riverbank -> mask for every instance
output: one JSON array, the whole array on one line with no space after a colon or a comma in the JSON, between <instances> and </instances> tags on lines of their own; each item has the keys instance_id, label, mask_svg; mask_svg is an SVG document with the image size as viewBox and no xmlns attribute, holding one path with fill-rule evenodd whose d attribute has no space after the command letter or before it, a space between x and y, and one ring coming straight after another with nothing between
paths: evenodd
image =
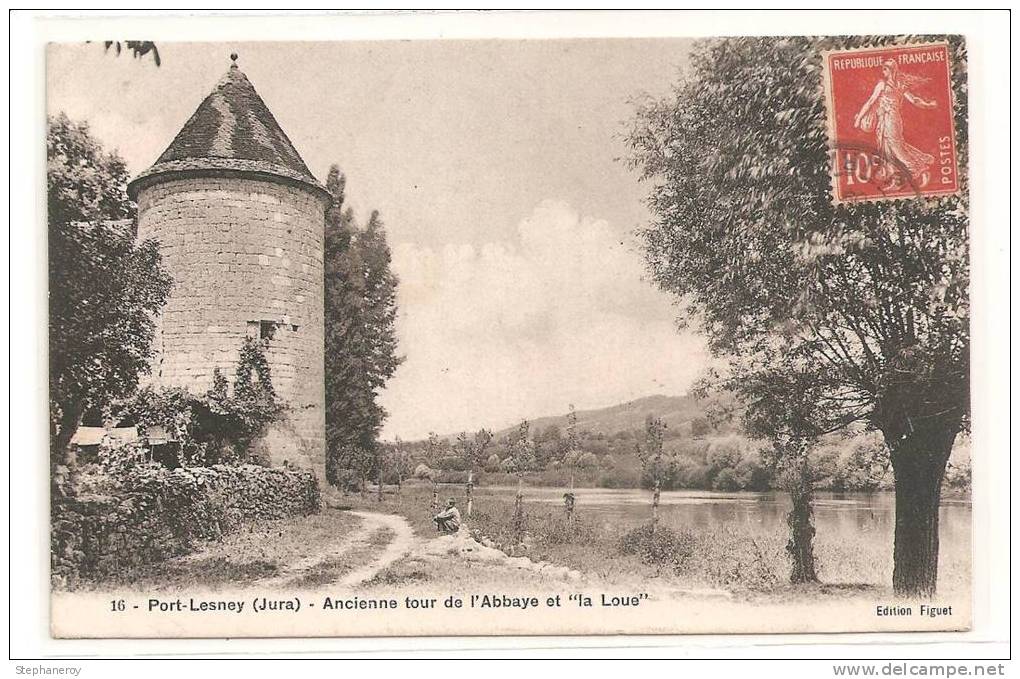
<instances>
[{"instance_id":1,"label":"riverbank","mask_svg":"<svg viewBox=\"0 0 1020 679\"><path fill-rule=\"evenodd\" d=\"M607 583L650 579L681 589L723 589L745 598L800 595L816 596L891 595L892 535L872 521L858 520L835 500L826 509L840 517L838 525L822 522L815 537L815 558L821 585L791 588L789 584L790 564L785 548L787 535L782 521L753 520L745 510L708 522L692 523L689 512L660 510L661 519L654 534L648 529L650 506L627 504L624 510L579 501L569 521L562 502L551 502L549 497L525 493L523 546L515 543L513 491L494 493L475 488L473 513L464 523L472 535L510 554L574 569ZM431 486L408 485L401 489L385 487L381 503L376 494L335 496L340 505L402 515L422 537L434 536ZM965 592L970 589L969 531L966 540L944 544L940 562L940 592ZM444 486L439 489L439 502L453 496L466 515L464 486ZM690 506L700 509L705 497L694 497ZM418 571L414 577L421 579L429 575ZM773 508L781 516L785 509ZM742 497L739 506L749 505Z\"/></svg>"}]
</instances>

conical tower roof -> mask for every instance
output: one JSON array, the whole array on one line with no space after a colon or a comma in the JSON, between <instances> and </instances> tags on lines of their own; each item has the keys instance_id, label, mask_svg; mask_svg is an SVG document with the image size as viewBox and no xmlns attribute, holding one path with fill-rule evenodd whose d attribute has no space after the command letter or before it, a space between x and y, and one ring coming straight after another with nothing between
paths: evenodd
<instances>
[{"instance_id":1,"label":"conical tower roof","mask_svg":"<svg viewBox=\"0 0 1020 679\"><path fill-rule=\"evenodd\" d=\"M168 174L205 174L211 172L218 174L252 173L272 176L307 185L320 191L325 190L312 174L277 121L244 73L237 67L235 54L230 56L234 62L212 92L207 96L152 167L142 173L129 184L129 193L134 197L140 187Z\"/></svg>"}]
</instances>

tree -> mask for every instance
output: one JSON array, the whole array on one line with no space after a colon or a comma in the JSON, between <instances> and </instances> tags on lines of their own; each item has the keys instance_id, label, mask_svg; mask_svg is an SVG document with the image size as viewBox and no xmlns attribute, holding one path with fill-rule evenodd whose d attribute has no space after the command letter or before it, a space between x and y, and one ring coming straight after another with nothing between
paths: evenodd
<instances>
[{"instance_id":1,"label":"tree","mask_svg":"<svg viewBox=\"0 0 1020 679\"><path fill-rule=\"evenodd\" d=\"M512 526L514 546L523 542L525 518L523 492L523 479L525 474L535 468L537 463L535 442L530 438L530 423L526 420L522 420L517 429L510 433L506 438L507 455L502 464L507 472L516 474L518 478L518 487L515 497L512 521Z\"/></svg>"},{"instance_id":2,"label":"tree","mask_svg":"<svg viewBox=\"0 0 1020 679\"><path fill-rule=\"evenodd\" d=\"M411 457L406 448L405 444L400 437L396 437L394 444L387 447L386 465L395 477L398 489L402 486L403 480L409 476L411 472Z\"/></svg>"},{"instance_id":3,"label":"tree","mask_svg":"<svg viewBox=\"0 0 1020 679\"><path fill-rule=\"evenodd\" d=\"M773 471L773 476L790 496L791 508L787 515L787 525L790 531L786 549L792 561L790 580L792 584L818 582L814 559L813 542L815 531L813 517L813 475L808 453L815 441L809 438L793 436L776 436L772 442L772 447L764 453ZM720 485L718 476L715 484Z\"/></svg>"},{"instance_id":4,"label":"tree","mask_svg":"<svg viewBox=\"0 0 1020 679\"><path fill-rule=\"evenodd\" d=\"M440 459L446 456L449 449L448 442L443 439L435 432L430 432L426 440L422 451L424 462L429 466L433 468L438 467Z\"/></svg>"},{"instance_id":5,"label":"tree","mask_svg":"<svg viewBox=\"0 0 1020 679\"><path fill-rule=\"evenodd\" d=\"M109 52L112 47L117 57L121 55L123 49L127 49L135 59L141 59L147 55L151 55L153 59L155 66L159 67L161 64L161 58L158 49L154 42L148 41L104 41L104 51Z\"/></svg>"},{"instance_id":6,"label":"tree","mask_svg":"<svg viewBox=\"0 0 1020 679\"><path fill-rule=\"evenodd\" d=\"M72 122L64 113L48 118L47 149L47 189L49 272L49 381L51 452L54 465L73 468L74 460L69 445L86 411L104 407L135 392L140 376L149 372L155 326L154 318L168 298L173 281L163 266L156 240L137 242L133 220L136 208L125 193L128 174L124 162L115 154L105 153L84 122Z\"/></svg>"},{"instance_id":7,"label":"tree","mask_svg":"<svg viewBox=\"0 0 1020 679\"><path fill-rule=\"evenodd\" d=\"M526 420L522 420L518 427L508 435L507 444L507 457L504 461L507 465L508 470L518 476L520 481L526 473L535 469L537 462L535 451L535 443L530 437L530 423Z\"/></svg>"},{"instance_id":8,"label":"tree","mask_svg":"<svg viewBox=\"0 0 1020 679\"><path fill-rule=\"evenodd\" d=\"M644 476L650 480L653 490L653 523L657 522L661 488L664 483L672 476L675 470L675 459L663 452L663 442L666 425L664 420L649 415L646 419L645 438L643 442L636 445L636 451L641 463Z\"/></svg>"},{"instance_id":9,"label":"tree","mask_svg":"<svg viewBox=\"0 0 1020 679\"><path fill-rule=\"evenodd\" d=\"M453 446L453 452L456 457L463 461L465 469L472 471L484 465L487 458L486 453L493 439L492 432L484 428L479 430L474 434L469 436L466 432L462 432L457 436Z\"/></svg>"},{"instance_id":10,"label":"tree","mask_svg":"<svg viewBox=\"0 0 1020 679\"><path fill-rule=\"evenodd\" d=\"M766 409L808 387L819 398L806 426L815 436L860 422L881 432L889 448L897 491L893 585L897 593L927 595L936 590L938 553L938 510L941 484L954 437L969 426L968 192L935 200L909 200L834 205L830 195L829 150L820 78L822 50L860 46L864 38L726 38L700 43L691 53L689 70L669 99L641 103L629 136L634 164L654 186L649 200L655 219L643 232L649 268L659 286L685 300L689 318L696 318L716 355L733 357L730 386L750 400L763 397ZM961 38L949 37L958 153L965 163L967 143L966 51ZM881 37L868 43L895 43L909 38Z\"/></svg>"},{"instance_id":11,"label":"tree","mask_svg":"<svg viewBox=\"0 0 1020 679\"><path fill-rule=\"evenodd\" d=\"M346 469L362 483L378 468L381 456L377 439L387 412L378 403L378 393L403 360L396 355L397 344L395 328L397 279L390 269L390 253L382 223L377 212L373 212L365 229L358 229L352 209L344 207L346 179L333 165L326 182L332 200L327 208L324 256L327 479L334 486L340 486Z\"/></svg>"},{"instance_id":12,"label":"tree","mask_svg":"<svg viewBox=\"0 0 1020 679\"><path fill-rule=\"evenodd\" d=\"M566 444L568 452L580 449L580 439L577 427L577 414L574 405L570 403L567 418L567 442Z\"/></svg>"}]
</instances>

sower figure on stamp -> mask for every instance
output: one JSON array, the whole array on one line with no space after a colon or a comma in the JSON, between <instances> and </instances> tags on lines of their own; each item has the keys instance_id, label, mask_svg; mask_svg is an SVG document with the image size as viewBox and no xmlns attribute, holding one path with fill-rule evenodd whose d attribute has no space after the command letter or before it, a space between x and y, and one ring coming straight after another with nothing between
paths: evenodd
<instances>
[{"instance_id":1,"label":"sower figure on stamp","mask_svg":"<svg viewBox=\"0 0 1020 679\"><path fill-rule=\"evenodd\" d=\"M925 99L913 93L910 89L927 82L927 78L901 73L895 58L882 61L882 79L877 82L872 93L855 117L854 126L868 132L874 129L879 151L885 164L883 170L889 182L884 189L890 189L902 184L901 170L908 175L911 181L923 188L930 180L929 170L934 162L934 156L915 147L905 140L901 107L903 99L920 108L929 109L937 107L936 101Z\"/></svg>"},{"instance_id":2,"label":"sower figure on stamp","mask_svg":"<svg viewBox=\"0 0 1020 679\"><path fill-rule=\"evenodd\" d=\"M461 516L459 511L456 506L456 502L454 498L449 498L445 509L435 516L433 520L436 524L438 532L442 534L452 534L459 531L461 523Z\"/></svg>"}]
</instances>

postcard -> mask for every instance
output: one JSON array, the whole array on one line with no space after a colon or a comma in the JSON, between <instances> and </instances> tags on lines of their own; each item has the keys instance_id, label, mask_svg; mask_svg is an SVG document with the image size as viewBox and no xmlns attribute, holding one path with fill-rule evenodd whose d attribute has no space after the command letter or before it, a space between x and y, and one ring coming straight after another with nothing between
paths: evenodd
<instances>
[{"instance_id":1,"label":"postcard","mask_svg":"<svg viewBox=\"0 0 1020 679\"><path fill-rule=\"evenodd\" d=\"M51 634L58 638L289 637L958 631L972 628L968 42L961 34L685 38L369 40L297 42L54 42L46 50L46 165L49 321Z\"/></svg>"}]
</instances>

